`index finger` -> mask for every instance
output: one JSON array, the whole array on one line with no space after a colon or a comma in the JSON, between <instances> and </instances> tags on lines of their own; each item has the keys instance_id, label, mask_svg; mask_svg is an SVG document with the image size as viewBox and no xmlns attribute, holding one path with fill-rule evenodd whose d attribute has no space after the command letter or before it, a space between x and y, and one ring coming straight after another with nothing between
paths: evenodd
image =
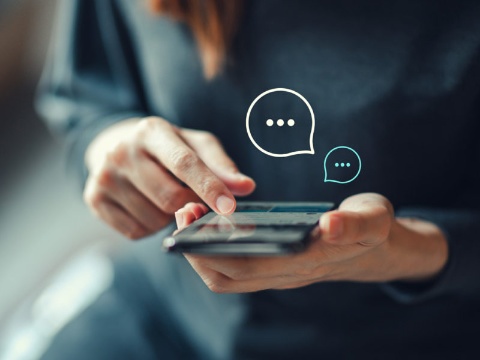
<instances>
[{"instance_id":1,"label":"index finger","mask_svg":"<svg viewBox=\"0 0 480 360\"><path fill-rule=\"evenodd\" d=\"M246 196L253 192L255 188L255 182L249 177L240 173L234 161L229 157L221 143L213 134L202 131L187 129L180 129L179 135L198 155L211 171L221 179L233 194L240 196Z\"/></svg>"},{"instance_id":2,"label":"index finger","mask_svg":"<svg viewBox=\"0 0 480 360\"><path fill-rule=\"evenodd\" d=\"M231 214L235 209L236 203L232 194L225 184L210 170L200 158L176 133L172 125L166 122L158 123L159 131L155 131L155 136L150 136L146 144L147 151L151 154L179 179L187 185L211 208L216 212L223 215Z\"/></svg>"}]
</instances>

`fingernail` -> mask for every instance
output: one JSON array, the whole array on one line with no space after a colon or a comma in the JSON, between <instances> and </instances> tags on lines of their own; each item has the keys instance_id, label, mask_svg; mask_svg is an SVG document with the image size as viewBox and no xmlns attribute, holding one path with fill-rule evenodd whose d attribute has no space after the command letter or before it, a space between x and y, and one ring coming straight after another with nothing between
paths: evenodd
<instances>
[{"instance_id":1,"label":"fingernail","mask_svg":"<svg viewBox=\"0 0 480 360\"><path fill-rule=\"evenodd\" d=\"M223 214L227 214L231 212L235 206L235 202L230 198L224 195L221 195L221 196L217 198L216 205L217 208L219 212Z\"/></svg>"},{"instance_id":2,"label":"fingernail","mask_svg":"<svg viewBox=\"0 0 480 360\"><path fill-rule=\"evenodd\" d=\"M180 228L184 226L185 221L185 217L183 213L181 212L175 212L175 217L177 225L177 228Z\"/></svg>"},{"instance_id":3,"label":"fingernail","mask_svg":"<svg viewBox=\"0 0 480 360\"><path fill-rule=\"evenodd\" d=\"M343 231L343 223L342 221L339 217L335 216L330 216L326 217L322 217L321 220L320 224L322 231L326 232L328 238L337 238L341 236Z\"/></svg>"}]
</instances>

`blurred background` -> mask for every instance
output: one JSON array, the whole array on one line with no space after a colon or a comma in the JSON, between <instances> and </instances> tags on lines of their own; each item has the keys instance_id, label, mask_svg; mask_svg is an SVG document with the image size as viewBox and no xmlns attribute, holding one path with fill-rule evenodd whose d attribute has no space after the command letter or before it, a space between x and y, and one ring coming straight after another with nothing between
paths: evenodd
<instances>
[{"instance_id":1,"label":"blurred background","mask_svg":"<svg viewBox=\"0 0 480 360\"><path fill-rule=\"evenodd\" d=\"M48 50L49 37L54 23L56 0L0 0L0 120L2 124L0 138L0 359L36 359L47 344L49 339L70 318L80 311L108 282L111 277L108 261L103 254L126 242L91 215L81 201L81 190L76 182L66 176L65 151L60 140L53 138L34 111L34 95Z\"/></svg>"}]
</instances>

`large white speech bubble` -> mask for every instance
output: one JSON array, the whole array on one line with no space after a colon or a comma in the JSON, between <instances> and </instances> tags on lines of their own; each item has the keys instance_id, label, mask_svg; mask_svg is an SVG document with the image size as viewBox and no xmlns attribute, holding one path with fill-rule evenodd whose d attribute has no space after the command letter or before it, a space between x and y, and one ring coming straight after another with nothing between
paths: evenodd
<instances>
[{"instance_id":1,"label":"large white speech bubble","mask_svg":"<svg viewBox=\"0 0 480 360\"><path fill-rule=\"evenodd\" d=\"M251 141L256 148L265 154L274 157L287 157L295 155L304 154L314 154L313 139L315 128L315 118L313 110L311 106L304 96L297 92L293 90L286 88L275 88L264 92L257 96L250 106L247 113L246 118L246 127L248 135ZM273 153L264 149L256 142L251 133L250 128L250 115L252 110L257 102L263 97L274 92L285 92L293 94L299 98L304 102L308 109L310 113L312 122L310 134L309 139L309 149L295 151L287 153Z\"/></svg>"}]
</instances>

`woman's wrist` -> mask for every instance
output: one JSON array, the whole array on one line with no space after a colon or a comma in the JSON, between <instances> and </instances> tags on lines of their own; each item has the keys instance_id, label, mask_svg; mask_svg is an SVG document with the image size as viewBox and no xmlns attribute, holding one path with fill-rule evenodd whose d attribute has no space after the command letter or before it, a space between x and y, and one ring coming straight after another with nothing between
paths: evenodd
<instances>
[{"instance_id":1,"label":"woman's wrist","mask_svg":"<svg viewBox=\"0 0 480 360\"><path fill-rule=\"evenodd\" d=\"M417 219L401 218L396 218L392 227L388 243L388 253L390 273L390 280L407 281L415 282L431 280L440 273L447 263L448 257L448 244L445 236L442 232L435 224L425 221Z\"/></svg>"}]
</instances>

